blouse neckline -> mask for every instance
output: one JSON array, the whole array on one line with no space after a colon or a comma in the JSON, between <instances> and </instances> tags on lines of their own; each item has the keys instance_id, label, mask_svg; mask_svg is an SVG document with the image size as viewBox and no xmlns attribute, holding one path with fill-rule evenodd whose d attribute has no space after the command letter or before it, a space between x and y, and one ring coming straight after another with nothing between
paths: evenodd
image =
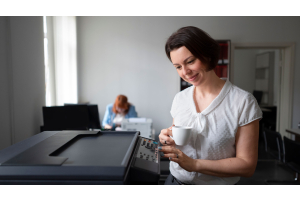
<instances>
[{"instance_id":1,"label":"blouse neckline","mask_svg":"<svg viewBox=\"0 0 300 200\"><path fill-rule=\"evenodd\" d=\"M227 79L219 94L217 96L209 105L209 106L205 108L202 112L198 113L196 107L195 102L193 96L195 88L195 86L192 86L190 97L191 97L191 104L192 108L191 108L194 114L199 115L206 115L208 114L218 106L225 97L229 91L232 85L229 81L228 79Z\"/></svg>"}]
</instances>

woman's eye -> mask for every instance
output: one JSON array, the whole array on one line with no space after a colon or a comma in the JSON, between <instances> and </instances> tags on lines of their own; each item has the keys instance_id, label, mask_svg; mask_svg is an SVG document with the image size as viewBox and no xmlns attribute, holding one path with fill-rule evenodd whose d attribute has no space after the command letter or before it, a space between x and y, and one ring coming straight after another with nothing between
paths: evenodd
<instances>
[{"instance_id":1,"label":"woman's eye","mask_svg":"<svg viewBox=\"0 0 300 200\"><path fill-rule=\"evenodd\" d=\"M188 64L192 64L195 60L192 60L188 62Z\"/></svg>"},{"instance_id":2,"label":"woman's eye","mask_svg":"<svg viewBox=\"0 0 300 200\"><path fill-rule=\"evenodd\" d=\"M176 69L180 69L181 67L182 66L177 66Z\"/></svg>"}]
</instances>

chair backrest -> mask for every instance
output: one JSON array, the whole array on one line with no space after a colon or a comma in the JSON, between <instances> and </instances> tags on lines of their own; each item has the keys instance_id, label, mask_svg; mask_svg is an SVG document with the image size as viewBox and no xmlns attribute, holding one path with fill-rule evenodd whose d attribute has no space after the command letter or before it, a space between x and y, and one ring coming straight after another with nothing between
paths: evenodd
<instances>
[{"instance_id":1,"label":"chair backrest","mask_svg":"<svg viewBox=\"0 0 300 200\"><path fill-rule=\"evenodd\" d=\"M264 132L263 130L264 136L266 147L266 151L271 155L277 159L281 161L284 161L284 156L285 154L283 146L282 137L280 133L264 128Z\"/></svg>"},{"instance_id":2,"label":"chair backrest","mask_svg":"<svg viewBox=\"0 0 300 200\"><path fill-rule=\"evenodd\" d=\"M287 137L284 136L284 140L285 154L285 162L287 163L289 162L293 162L299 165L300 165L300 143L287 138Z\"/></svg>"},{"instance_id":3,"label":"chair backrest","mask_svg":"<svg viewBox=\"0 0 300 200\"><path fill-rule=\"evenodd\" d=\"M262 99L263 93L263 91L259 91L255 90L253 91L253 95L256 99L258 104L260 104Z\"/></svg>"}]
</instances>

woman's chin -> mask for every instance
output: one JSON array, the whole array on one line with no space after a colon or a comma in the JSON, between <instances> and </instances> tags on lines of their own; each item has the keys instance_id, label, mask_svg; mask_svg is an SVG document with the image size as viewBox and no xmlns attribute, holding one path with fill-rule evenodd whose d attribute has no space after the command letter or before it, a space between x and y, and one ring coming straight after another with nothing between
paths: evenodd
<instances>
[{"instance_id":1,"label":"woman's chin","mask_svg":"<svg viewBox=\"0 0 300 200\"><path fill-rule=\"evenodd\" d=\"M198 86L200 83L200 81L198 80L196 80L189 83L192 84L194 86Z\"/></svg>"},{"instance_id":2,"label":"woman's chin","mask_svg":"<svg viewBox=\"0 0 300 200\"><path fill-rule=\"evenodd\" d=\"M194 86L198 86L200 84L199 77L197 77L197 79L193 81L188 80L184 79L183 80L190 84Z\"/></svg>"}]
</instances>

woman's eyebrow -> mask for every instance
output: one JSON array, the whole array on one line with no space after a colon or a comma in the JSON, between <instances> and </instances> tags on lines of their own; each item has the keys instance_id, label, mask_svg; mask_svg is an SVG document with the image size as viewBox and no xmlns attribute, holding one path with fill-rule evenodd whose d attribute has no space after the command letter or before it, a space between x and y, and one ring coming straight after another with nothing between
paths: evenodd
<instances>
[{"instance_id":1,"label":"woman's eyebrow","mask_svg":"<svg viewBox=\"0 0 300 200\"><path fill-rule=\"evenodd\" d=\"M190 56L183 61L184 63L190 58L194 56ZM178 65L180 64L174 63L172 64L174 65Z\"/></svg>"}]
</instances>

